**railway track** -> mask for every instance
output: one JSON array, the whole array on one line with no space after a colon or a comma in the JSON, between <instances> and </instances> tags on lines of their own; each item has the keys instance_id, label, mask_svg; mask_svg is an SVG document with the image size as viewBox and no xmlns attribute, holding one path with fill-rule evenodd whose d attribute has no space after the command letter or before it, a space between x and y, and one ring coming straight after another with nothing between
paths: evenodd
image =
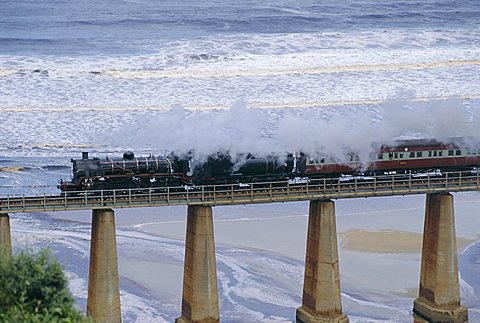
<instances>
[{"instance_id":1,"label":"railway track","mask_svg":"<svg viewBox=\"0 0 480 323\"><path fill-rule=\"evenodd\" d=\"M192 187L174 187L139 189L96 190L63 193L56 195L39 195L35 196L17 195L10 195L0 198L0 213L25 212L35 212L116 208L146 207L176 205L233 205L297 201L319 199L333 199L420 194L440 192L451 192L474 191L480 190L480 174L479 170L473 171L421 174L396 174L371 177L349 177L337 178L301 179L296 181L258 182L252 183L207 185Z\"/></svg>"}]
</instances>

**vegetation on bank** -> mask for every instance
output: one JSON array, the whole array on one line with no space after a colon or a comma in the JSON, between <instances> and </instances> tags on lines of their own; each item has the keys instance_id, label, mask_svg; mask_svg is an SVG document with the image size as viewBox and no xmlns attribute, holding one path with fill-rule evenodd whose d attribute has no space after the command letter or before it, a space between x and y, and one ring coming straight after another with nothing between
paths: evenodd
<instances>
[{"instance_id":1,"label":"vegetation on bank","mask_svg":"<svg viewBox=\"0 0 480 323\"><path fill-rule=\"evenodd\" d=\"M4 252L0 253L0 322L81 322L90 322L74 305L74 299L69 290L67 277L56 259L49 250L45 249L35 254L30 250L22 251L13 256Z\"/></svg>"}]
</instances>

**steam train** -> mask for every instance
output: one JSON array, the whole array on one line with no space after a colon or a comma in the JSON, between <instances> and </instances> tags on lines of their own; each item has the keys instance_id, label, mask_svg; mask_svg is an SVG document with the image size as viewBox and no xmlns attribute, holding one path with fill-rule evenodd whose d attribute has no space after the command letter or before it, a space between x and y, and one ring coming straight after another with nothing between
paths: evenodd
<instances>
[{"instance_id":1,"label":"steam train","mask_svg":"<svg viewBox=\"0 0 480 323\"><path fill-rule=\"evenodd\" d=\"M445 143L432 139L406 140L392 142L388 145L380 145L368 162L361 163L358 155L354 153L347 154L345 161L339 162L334 158L318 156L313 157L302 153L297 154L273 155L258 157L250 154L243 156L240 161L234 160L227 154L219 154L210 157L201 164L190 157L179 157L172 153L157 156L137 157L131 152L125 152L121 158L107 158L103 160L96 158L89 158L88 153L84 152L81 159L72 160L73 168L73 176L71 181L61 181L59 187L63 191L77 191L86 190L139 188L230 183L234 184L267 181L281 181L299 177L305 178L338 177L344 175L373 175L397 173L418 173L436 171L453 171L475 169L480 166L480 149L470 149L465 138L452 138L449 142Z\"/></svg>"},{"instance_id":2,"label":"steam train","mask_svg":"<svg viewBox=\"0 0 480 323\"><path fill-rule=\"evenodd\" d=\"M228 155L211 156L203 163L198 163L190 157L181 158L173 154L166 154L157 156L137 157L129 151L123 154L122 158L107 158L103 160L96 158L89 159L87 152L82 153L82 159L72 160L73 168L73 177L71 181L60 181L59 188L63 191L73 191L95 189L141 188L175 186L249 182L256 181L270 181L288 179L292 173L294 160L293 155L287 155L285 159L278 156L270 156L258 158L252 155L247 155L240 161L235 161Z\"/></svg>"}]
</instances>

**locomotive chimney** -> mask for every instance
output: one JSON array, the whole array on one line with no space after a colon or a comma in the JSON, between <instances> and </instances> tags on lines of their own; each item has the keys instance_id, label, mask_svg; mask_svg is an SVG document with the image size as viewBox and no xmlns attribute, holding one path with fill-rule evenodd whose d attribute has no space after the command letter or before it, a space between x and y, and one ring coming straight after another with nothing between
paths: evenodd
<instances>
[{"instance_id":1,"label":"locomotive chimney","mask_svg":"<svg viewBox=\"0 0 480 323\"><path fill-rule=\"evenodd\" d=\"M88 159L88 152L82 152L82 159Z\"/></svg>"}]
</instances>

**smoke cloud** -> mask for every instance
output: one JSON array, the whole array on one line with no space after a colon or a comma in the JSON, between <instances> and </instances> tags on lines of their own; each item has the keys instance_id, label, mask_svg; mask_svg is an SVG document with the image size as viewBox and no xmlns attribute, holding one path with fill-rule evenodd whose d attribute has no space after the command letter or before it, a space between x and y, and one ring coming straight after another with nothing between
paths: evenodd
<instances>
[{"instance_id":1,"label":"smoke cloud","mask_svg":"<svg viewBox=\"0 0 480 323\"><path fill-rule=\"evenodd\" d=\"M441 141L446 141L453 137L469 137L470 145L479 148L480 129L479 123L480 109L466 106L460 99L452 98L441 101L415 102L412 98L414 93L402 93L378 106L313 108L307 109L251 109L244 100L237 101L229 110L193 111L177 106L163 113L149 113L139 116L133 123L111 137L112 144L136 150L147 148L157 152L174 151L179 155L193 153L195 160L205 160L209 156L219 154L230 154L236 161L244 158L247 153L263 156L273 153L283 155L287 152L303 152L310 155L321 157L328 156L340 162L346 160L347 153L357 153L363 162L368 161L370 155L381 144L387 144L397 139L434 138Z\"/></svg>"}]
</instances>

